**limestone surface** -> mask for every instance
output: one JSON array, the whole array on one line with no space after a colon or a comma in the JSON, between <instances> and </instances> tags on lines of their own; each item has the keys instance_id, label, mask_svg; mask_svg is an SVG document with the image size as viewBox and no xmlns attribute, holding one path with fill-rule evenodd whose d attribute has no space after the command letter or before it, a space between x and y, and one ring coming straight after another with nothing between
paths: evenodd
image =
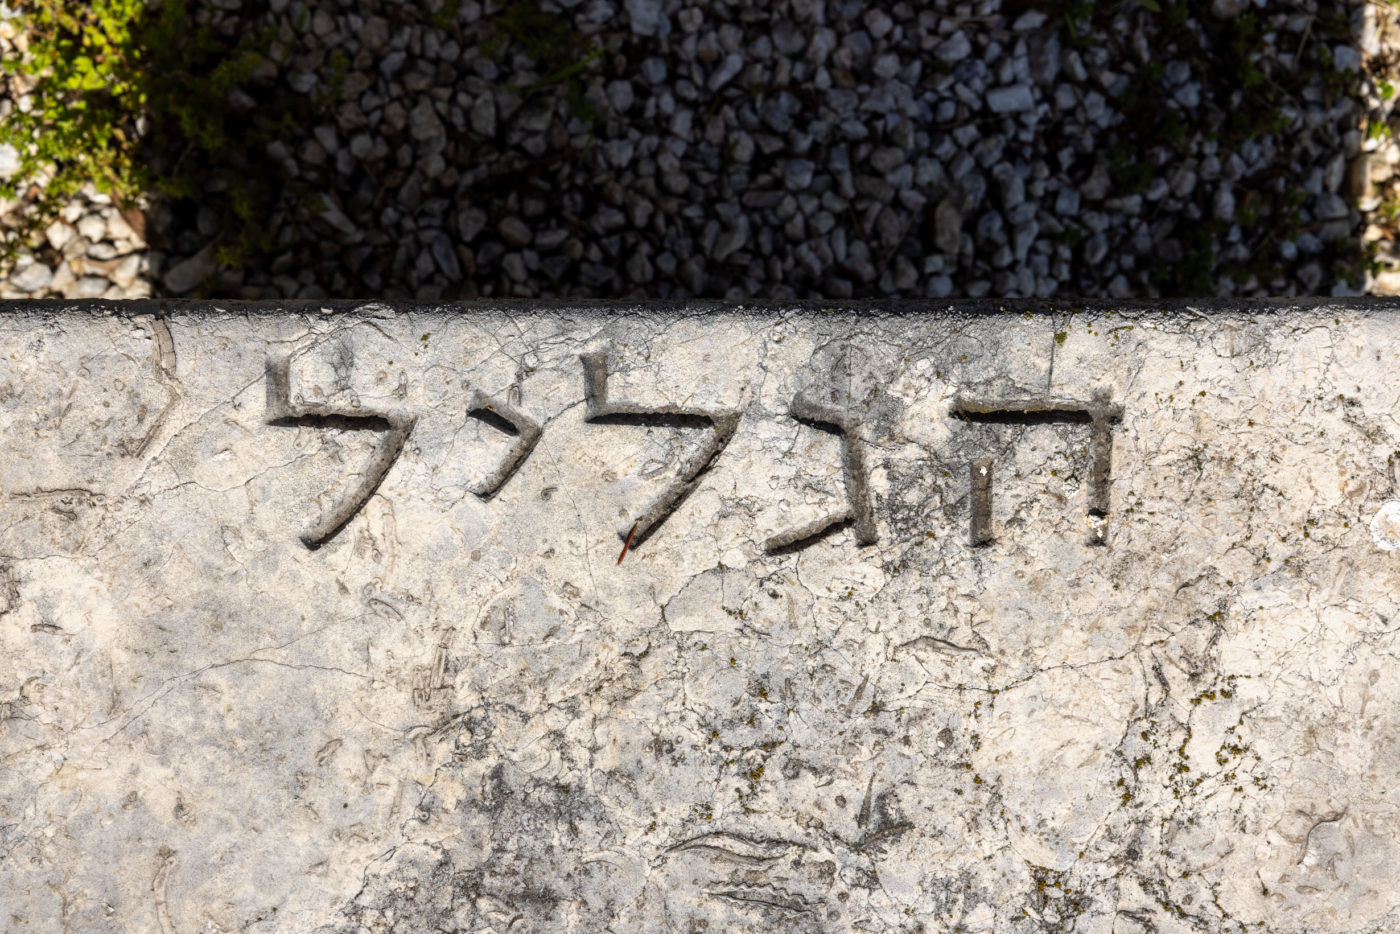
<instances>
[{"instance_id":1,"label":"limestone surface","mask_svg":"<svg viewBox=\"0 0 1400 934\"><path fill-rule=\"evenodd\" d=\"M0 931L309 934L547 932L1379 933L1400 930L1400 305L1353 302L1204 307L580 305L9 305L0 318Z\"/></svg>"}]
</instances>

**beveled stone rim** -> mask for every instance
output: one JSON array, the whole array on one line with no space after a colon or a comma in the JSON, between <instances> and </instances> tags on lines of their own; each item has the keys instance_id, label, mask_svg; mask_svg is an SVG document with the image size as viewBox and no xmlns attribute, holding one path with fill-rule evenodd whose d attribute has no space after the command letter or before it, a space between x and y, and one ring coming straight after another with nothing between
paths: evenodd
<instances>
[{"instance_id":1,"label":"beveled stone rim","mask_svg":"<svg viewBox=\"0 0 1400 934\"><path fill-rule=\"evenodd\" d=\"M0 317L11 313L88 312L197 316L209 314L264 315L320 313L330 315L364 312L377 308L396 313L537 314L572 312L666 315L713 313L766 315L807 314L843 314L888 317L1017 314L1047 317L1080 314L1178 317L1199 314L1229 314L1268 317L1330 309L1367 313L1400 312L1400 296L1360 296L1356 297L1135 299L846 299L826 301L817 299L740 301L720 299L528 299L522 298L443 300L355 298L266 300L176 299L0 299Z\"/></svg>"}]
</instances>

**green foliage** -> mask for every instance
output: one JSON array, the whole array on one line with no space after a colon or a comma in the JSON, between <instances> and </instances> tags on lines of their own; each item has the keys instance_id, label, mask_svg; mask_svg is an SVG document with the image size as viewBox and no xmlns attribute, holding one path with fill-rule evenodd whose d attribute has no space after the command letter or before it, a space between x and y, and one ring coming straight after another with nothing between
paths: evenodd
<instances>
[{"instance_id":1,"label":"green foliage","mask_svg":"<svg viewBox=\"0 0 1400 934\"><path fill-rule=\"evenodd\" d=\"M1151 165L1139 159L1138 155L1130 145L1120 141L1108 151L1108 169L1114 185L1114 195L1119 196L1127 196L1145 191L1151 184L1155 174Z\"/></svg>"},{"instance_id":2,"label":"green foliage","mask_svg":"<svg viewBox=\"0 0 1400 934\"><path fill-rule=\"evenodd\" d=\"M505 6L490 22L490 34L482 46L489 56L500 58L512 45L533 61L541 71L553 71L569 65L591 49L591 44L575 30L571 22L564 15L544 9L537 0L519 0Z\"/></svg>"},{"instance_id":3,"label":"green foliage","mask_svg":"<svg viewBox=\"0 0 1400 934\"><path fill-rule=\"evenodd\" d=\"M1236 220L1239 225L1244 228L1251 228L1258 223L1259 217L1259 212L1257 207L1251 203L1251 198L1247 195L1245 200L1236 213Z\"/></svg>"},{"instance_id":4,"label":"green foliage","mask_svg":"<svg viewBox=\"0 0 1400 934\"><path fill-rule=\"evenodd\" d=\"M1174 149L1183 150L1188 139L1188 126L1177 110L1168 110L1160 122L1160 129L1162 140Z\"/></svg>"},{"instance_id":5,"label":"green foliage","mask_svg":"<svg viewBox=\"0 0 1400 934\"><path fill-rule=\"evenodd\" d=\"M288 125L275 111L252 118L230 106L231 95L245 86L273 38L270 30L229 38L199 25L183 0L165 0L155 7L142 0L21 0L14 4L29 42L28 53L7 55L0 67L33 83L31 110L14 112L0 127L0 142L16 146L22 169L0 193L15 198L21 185L52 170L53 176L25 212L25 226L6 241L0 260L7 259L89 181L121 206L130 206L144 193L211 204L224 220L223 258L240 262L251 252L271 247L263 230L271 195L265 166L256 166L258 152Z\"/></svg>"},{"instance_id":6,"label":"green foliage","mask_svg":"<svg viewBox=\"0 0 1400 934\"><path fill-rule=\"evenodd\" d=\"M1164 296L1199 295L1214 294L1217 259L1213 242L1223 231L1221 224L1213 218L1202 223L1190 226L1183 233L1181 239L1182 255L1178 261L1170 263L1163 262L1153 267L1151 274L1152 281Z\"/></svg>"},{"instance_id":7,"label":"green foliage","mask_svg":"<svg viewBox=\"0 0 1400 934\"><path fill-rule=\"evenodd\" d=\"M15 198L20 188L52 164L58 171L39 193L32 226L47 224L50 215L89 181L121 203L131 202L142 190L143 183L136 154L137 118L143 111L147 93L140 78L144 63L127 26L145 11L144 0L92 0L87 4L72 4L57 0L31 0L18 5L30 42L28 59L13 51L0 62L0 71L37 82L31 92L33 104L28 111L15 110L0 126L0 143L13 145L20 155L20 172L0 188L0 197ZM4 242L5 260L32 231L27 229Z\"/></svg>"},{"instance_id":8,"label":"green foliage","mask_svg":"<svg viewBox=\"0 0 1400 934\"><path fill-rule=\"evenodd\" d=\"M351 62L345 51L337 47L331 53L328 59L332 72L328 86L318 93L316 100L316 110L322 110L332 106L342 95Z\"/></svg>"},{"instance_id":9,"label":"green foliage","mask_svg":"<svg viewBox=\"0 0 1400 934\"><path fill-rule=\"evenodd\" d=\"M602 56L603 49L578 32L567 17L544 9L537 0L520 0L509 4L490 21L490 30L482 46L488 55L500 61L508 51L519 51L534 62L542 77L526 87L517 89L527 94L559 85L569 85L582 70Z\"/></svg>"},{"instance_id":10,"label":"green foliage","mask_svg":"<svg viewBox=\"0 0 1400 934\"><path fill-rule=\"evenodd\" d=\"M1087 26L1094 13L1094 5L1086 0L1051 0L1046 6L1046 12L1053 17L1057 16L1063 21L1067 35L1072 45L1079 47L1089 44Z\"/></svg>"},{"instance_id":11,"label":"green foliage","mask_svg":"<svg viewBox=\"0 0 1400 934\"><path fill-rule=\"evenodd\" d=\"M1071 223L1066 225L1065 230L1056 237L1057 242L1074 249L1085 239L1085 233L1083 228Z\"/></svg>"},{"instance_id":12,"label":"green foliage","mask_svg":"<svg viewBox=\"0 0 1400 934\"><path fill-rule=\"evenodd\" d=\"M573 114L586 124L596 124L605 117L585 96L581 76L585 69L600 59L604 53L603 47L579 32L568 17L542 8L538 0L513 0L490 20L481 48L490 57L500 62L509 54L519 53L531 60L542 77L528 84L509 88L526 99L554 89L561 89Z\"/></svg>"},{"instance_id":13,"label":"green foliage","mask_svg":"<svg viewBox=\"0 0 1400 934\"><path fill-rule=\"evenodd\" d=\"M1385 271L1385 264L1380 254L1380 244L1376 242L1369 242L1365 246L1361 256L1360 263L1366 274L1373 278L1378 276ZM1364 280L1357 284L1364 285Z\"/></svg>"},{"instance_id":14,"label":"green foliage","mask_svg":"<svg viewBox=\"0 0 1400 934\"><path fill-rule=\"evenodd\" d=\"M462 0L418 0L432 26L438 29L448 29L459 17L462 5Z\"/></svg>"},{"instance_id":15,"label":"green foliage","mask_svg":"<svg viewBox=\"0 0 1400 934\"><path fill-rule=\"evenodd\" d=\"M1400 221L1400 199L1387 199L1380 205L1379 210L1380 215L1387 223L1394 224Z\"/></svg>"}]
</instances>

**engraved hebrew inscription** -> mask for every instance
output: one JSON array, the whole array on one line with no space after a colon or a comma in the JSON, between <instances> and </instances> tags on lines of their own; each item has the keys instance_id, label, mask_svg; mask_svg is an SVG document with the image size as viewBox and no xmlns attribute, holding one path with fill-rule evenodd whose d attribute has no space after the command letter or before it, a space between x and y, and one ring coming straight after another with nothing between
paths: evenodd
<instances>
[{"instance_id":1,"label":"engraved hebrew inscription","mask_svg":"<svg viewBox=\"0 0 1400 934\"><path fill-rule=\"evenodd\" d=\"M1097 390L1089 402L1063 399L975 400L960 396L955 399L951 412L956 417L970 421L1019 424L1069 422L1088 423L1090 427L1090 456L1087 512L1089 545L1107 545L1113 436L1112 426L1123 418L1123 406L1112 403L1106 391ZM975 546L992 541L991 518L991 459L980 459L972 463L972 542Z\"/></svg>"},{"instance_id":2,"label":"engraved hebrew inscription","mask_svg":"<svg viewBox=\"0 0 1400 934\"><path fill-rule=\"evenodd\" d=\"M654 406L610 399L608 388L609 350L599 349L581 355L587 420L593 423L709 429L709 436L682 464L676 480L629 523L617 532L624 544L624 551L641 545L660 527L694 489L701 475L730 443L740 423L741 411L710 411L680 405Z\"/></svg>"},{"instance_id":3,"label":"engraved hebrew inscription","mask_svg":"<svg viewBox=\"0 0 1400 934\"><path fill-rule=\"evenodd\" d=\"M973 546L989 545L993 541L992 518L992 482L995 459L988 457L975 459L970 466L971 512L971 522L970 541Z\"/></svg>"},{"instance_id":4,"label":"engraved hebrew inscription","mask_svg":"<svg viewBox=\"0 0 1400 934\"><path fill-rule=\"evenodd\" d=\"M875 544L879 539L869 491L865 460L863 429L860 423L836 405L820 402L805 394L798 394L793 400L790 410L792 418L822 430L838 434L842 439L842 474L847 503L842 510L800 526L776 534L768 540L766 548L771 553L801 548L836 528L849 524L853 527L856 544L863 546Z\"/></svg>"},{"instance_id":5,"label":"engraved hebrew inscription","mask_svg":"<svg viewBox=\"0 0 1400 934\"><path fill-rule=\"evenodd\" d=\"M277 426L378 430L383 435L375 448L368 466L337 500L300 538L309 549L317 549L336 536L354 517L376 491L398 457L417 420L415 416L400 414L338 409L334 407L294 403L290 396L290 356L269 357L267 364L267 392L266 423Z\"/></svg>"},{"instance_id":6,"label":"engraved hebrew inscription","mask_svg":"<svg viewBox=\"0 0 1400 934\"><path fill-rule=\"evenodd\" d=\"M483 499L489 499L502 487L527 459L539 440L542 430L541 425L506 400L492 398L477 390L472 395L468 414L492 425L515 437L514 441L499 465L479 481L471 485L471 491Z\"/></svg>"}]
</instances>

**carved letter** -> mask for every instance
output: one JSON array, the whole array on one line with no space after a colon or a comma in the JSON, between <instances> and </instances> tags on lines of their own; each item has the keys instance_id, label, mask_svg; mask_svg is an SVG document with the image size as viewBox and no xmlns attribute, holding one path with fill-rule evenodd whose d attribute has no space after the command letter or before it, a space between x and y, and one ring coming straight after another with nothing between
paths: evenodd
<instances>
[{"instance_id":1,"label":"carved letter","mask_svg":"<svg viewBox=\"0 0 1400 934\"><path fill-rule=\"evenodd\" d=\"M602 424L707 428L713 430L709 438L682 466L676 481L618 534L629 549L637 547L664 522L697 485L699 477L719 455L734 436L741 418L741 411L712 411L676 406L649 406L609 399L607 390L608 368L607 351L601 350L581 355L585 384L586 420Z\"/></svg>"},{"instance_id":2,"label":"carved letter","mask_svg":"<svg viewBox=\"0 0 1400 934\"><path fill-rule=\"evenodd\" d=\"M383 432L366 471L314 525L299 537L309 549L317 549L336 535L357 513L375 492L400 453L416 422L416 417L399 414L370 412L359 410L342 411L328 406L293 405L290 396L290 356L268 358L267 383L267 424L290 427L304 426L349 429L365 429Z\"/></svg>"},{"instance_id":3,"label":"carved letter","mask_svg":"<svg viewBox=\"0 0 1400 934\"><path fill-rule=\"evenodd\" d=\"M542 431L541 425L507 402L491 399L479 391L474 391L467 413L517 438L498 467L477 483L471 484L468 488L482 499L488 499L496 493L520 467L529 455L538 441Z\"/></svg>"},{"instance_id":4,"label":"carved letter","mask_svg":"<svg viewBox=\"0 0 1400 934\"><path fill-rule=\"evenodd\" d=\"M990 544L993 539L992 532L992 477L994 462L992 458L979 458L971 463L971 544L975 546Z\"/></svg>"},{"instance_id":5,"label":"carved letter","mask_svg":"<svg viewBox=\"0 0 1400 934\"><path fill-rule=\"evenodd\" d=\"M770 553L790 548L816 538L835 526L852 523L857 545L874 545L878 537L868 489L864 455L864 438L860 424L839 408L820 403L800 394L793 401L790 411L793 418L817 428L839 434L843 439L843 475L847 504L844 510L803 526L774 535L766 544L766 550Z\"/></svg>"},{"instance_id":6,"label":"carved letter","mask_svg":"<svg viewBox=\"0 0 1400 934\"><path fill-rule=\"evenodd\" d=\"M1122 406L1111 403L1105 390L1096 390L1090 402L1063 399L978 401L957 397L951 410L955 417L971 421L1028 424L1055 422L1087 422L1090 426L1090 476L1088 488L1088 544L1107 545L1111 476L1112 425L1122 420ZM985 458L972 462L972 545L982 545L991 542L991 458Z\"/></svg>"}]
</instances>

